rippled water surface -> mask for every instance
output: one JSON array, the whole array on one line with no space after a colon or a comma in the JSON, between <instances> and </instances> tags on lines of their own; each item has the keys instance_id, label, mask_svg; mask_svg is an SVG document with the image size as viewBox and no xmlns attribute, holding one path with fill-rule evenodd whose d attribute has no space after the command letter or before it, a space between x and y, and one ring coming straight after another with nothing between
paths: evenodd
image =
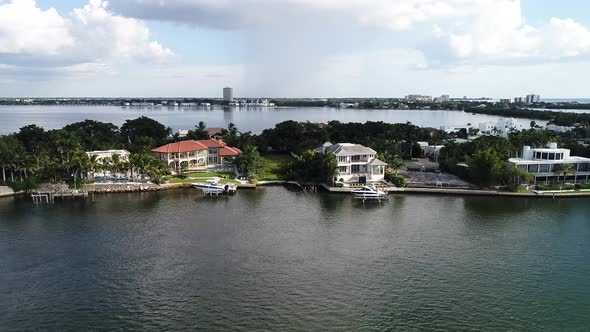
<instances>
[{"instance_id":1,"label":"rippled water surface","mask_svg":"<svg viewBox=\"0 0 590 332\"><path fill-rule=\"evenodd\" d=\"M310 194L277 187L251 191L241 190L234 198L204 199L192 190L156 193L97 196L95 202L65 201L50 207L33 207L29 200L0 198L0 330L173 330L188 329L227 330L473 330L587 330L590 326L590 210L589 200L542 200L431 196L392 196L387 203L362 205L345 195Z\"/></svg>"},{"instance_id":2,"label":"rippled water surface","mask_svg":"<svg viewBox=\"0 0 590 332\"><path fill-rule=\"evenodd\" d=\"M202 120L210 127L226 127L231 121L242 131L251 131L255 133L259 133L268 128L272 128L278 123L288 120L318 122L326 123L333 120L348 122L382 121L388 123L403 123L410 122L418 126L439 128L443 126L464 126L470 123L476 127L482 122L498 120L502 117L467 113L460 111L393 110L366 110L306 107L249 108L191 107L125 107L103 106L0 106L0 120L6 120L0 122L0 135L18 131L21 127L32 124L36 124L47 129L58 129L68 124L87 119L113 123L118 126L122 125L126 120L144 116L152 118L175 130L182 129L191 129ZM528 128L531 120L521 119L516 119L524 126ZM545 121L536 120L538 125L545 125Z\"/></svg>"}]
</instances>

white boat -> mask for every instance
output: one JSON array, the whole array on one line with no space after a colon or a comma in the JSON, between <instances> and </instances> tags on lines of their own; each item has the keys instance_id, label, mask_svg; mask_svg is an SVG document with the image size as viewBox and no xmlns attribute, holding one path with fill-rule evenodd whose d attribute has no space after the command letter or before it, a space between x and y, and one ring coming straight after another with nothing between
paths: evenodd
<instances>
[{"instance_id":1,"label":"white boat","mask_svg":"<svg viewBox=\"0 0 590 332\"><path fill-rule=\"evenodd\" d=\"M191 185L195 188L200 189L206 194L213 195L218 195L224 193L228 193L232 192L232 193L236 191L237 187L235 184L226 184L224 185L220 184L215 180L209 180L204 183L194 183Z\"/></svg>"},{"instance_id":2,"label":"white boat","mask_svg":"<svg viewBox=\"0 0 590 332\"><path fill-rule=\"evenodd\" d=\"M201 183L192 183L192 186L199 189L208 190L220 190L223 192L225 189L224 185L221 185L216 182L218 181L212 180L208 180L207 182Z\"/></svg>"},{"instance_id":3,"label":"white boat","mask_svg":"<svg viewBox=\"0 0 590 332\"><path fill-rule=\"evenodd\" d=\"M372 200L377 200L386 199L387 197L387 193L378 189L374 186L368 186L370 185L366 186L362 187L364 188L353 190L352 192L355 198L360 199L367 200L374 199Z\"/></svg>"}]
</instances>

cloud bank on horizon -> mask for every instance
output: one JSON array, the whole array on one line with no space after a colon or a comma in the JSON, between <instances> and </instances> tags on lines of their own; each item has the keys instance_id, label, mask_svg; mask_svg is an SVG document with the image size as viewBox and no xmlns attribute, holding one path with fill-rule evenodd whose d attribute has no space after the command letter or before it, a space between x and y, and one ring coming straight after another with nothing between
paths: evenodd
<instances>
[{"instance_id":1,"label":"cloud bank on horizon","mask_svg":"<svg viewBox=\"0 0 590 332\"><path fill-rule=\"evenodd\" d=\"M44 8L35 0L0 0L0 89L10 92L2 95L218 95L221 86L231 84L245 96L400 96L407 93L445 93L505 96L532 91L553 96L584 96L585 78L575 77L578 72L590 69L590 30L587 25L570 17L543 17L535 19L536 24L529 23L520 0L147 0L93 0L77 3L68 11ZM160 29L179 33L162 33L158 40L153 37Z\"/></svg>"}]
</instances>

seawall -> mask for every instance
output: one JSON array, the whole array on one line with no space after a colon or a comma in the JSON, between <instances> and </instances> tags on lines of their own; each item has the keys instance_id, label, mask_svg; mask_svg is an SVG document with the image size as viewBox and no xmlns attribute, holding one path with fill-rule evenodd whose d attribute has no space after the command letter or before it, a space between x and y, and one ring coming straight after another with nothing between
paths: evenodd
<instances>
[{"instance_id":1,"label":"seawall","mask_svg":"<svg viewBox=\"0 0 590 332\"><path fill-rule=\"evenodd\" d=\"M0 197L4 197L13 196L16 194L13 189L7 186L0 186Z\"/></svg>"}]
</instances>

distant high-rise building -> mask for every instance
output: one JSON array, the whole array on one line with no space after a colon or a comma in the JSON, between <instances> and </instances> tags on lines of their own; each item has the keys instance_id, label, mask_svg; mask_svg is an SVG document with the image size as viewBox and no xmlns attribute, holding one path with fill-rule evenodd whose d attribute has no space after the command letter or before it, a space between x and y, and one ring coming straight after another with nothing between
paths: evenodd
<instances>
[{"instance_id":1,"label":"distant high-rise building","mask_svg":"<svg viewBox=\"0 0 590 332\"><path fill-rule=\"evenodd\" d=\"M432 96L414 95L409 95L405 97L406 102L407 101L414 102L430 102L433 100Z\"/></svg>"},{"instance_id":2,"label":"distant high-rise building","mask_svg":"<svg viewBox=\"0 0 590 332\"><path fill-rule=\"evenodd\" d=\"M526 103L529 104L539 103L541 99L540 96L541 95L531 94L526 96Z\"/></svg>"},{"instance_id":3,"label":"distant high-rise building","mask_svg":"<svg viewBox=\"0 0 590 332\"><path fill-rule=\"evenodd\" d=\"M229 102L233 102L233 88L229 87L225 87L223 90L223 97L224 101Z\"/></svg>"},{"instance_id":4,"label":"distant high-rise building","mask_svg":"<svg viewBox=\"0 0 590 332\"><path fill-rule=\"evenodd\" d=\"M514 99L514 103L519 104L523 103L524 102L524 98L522 97L515 97Z\"/></svg>"}]
</instances>

